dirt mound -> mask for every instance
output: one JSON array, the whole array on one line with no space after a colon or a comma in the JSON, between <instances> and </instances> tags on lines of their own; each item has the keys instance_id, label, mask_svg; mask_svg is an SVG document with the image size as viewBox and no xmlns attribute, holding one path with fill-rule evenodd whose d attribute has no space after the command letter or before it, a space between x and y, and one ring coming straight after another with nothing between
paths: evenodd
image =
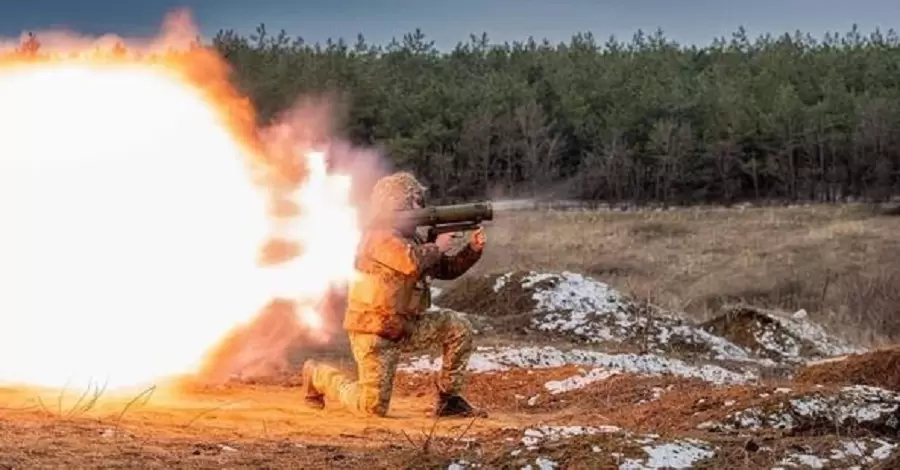
<instances>
[{"instance_id":1,"label":"dirt mound","mask_svg":"<svg viewBox=\"0 0 900 470\"><path fill-rule=\"evenodd\" d=\"M469 313L483 330L495 333L525 333L536 337L561 339L579 343L601 344L617 351L665 353L676 353L689 356L701 355L722 359L744 361L753 359L746 351L728 341L706 332L680 316L642 303L636 302L606 284L582 275L568 272L554 273L514 272L498 276L494 275L468 279L445 290L436 302L442 307ZM483 322L489 323L489 327L485 329Z\"/></svg>"},{"instance_id":2,"label":"dirt mound","mask_svg":"<svg viewBox=\"0 0 900 470\"><path fill-rule=\"evenodd\" d=\"M830 384L843 385L855 384L879 387L895 391L900 391L900 347L894 347L820 362L808 365L797 374L795 381L805 383L826 385Z\"/></svg>"},{"instance_id":3,"label":"dirt mound","mask_svg":"<svg viewBox=\"0 0 900 470\"><path fill-rule=\"evenodd\" d=\"M862 351L830 335L820 326L810 321L805 311L801 310L791 315L744 305L727 307L724 314L701 325L704 330L721 337L743 348L752 354L779 362L805 362L811 359L820 359L854 353Z\"/></svg>"},{"instance_id":4,"label":"dirt mound","mask_svg":"<svg viewBox=\"0 0 900 470\"><path fill-rule=\"evenodd\" d=\"M441 307L467 313L472 317L473 324L478 332L489 332L493 334L529 335L532 313L536 306L532 289L524 288L521 281L528 275L524 271L508 275L491 275L467 277L459 280L447 288L440 291L440 296L433 301ZM510 276L514 281L504 288L498 288L498 279L504 276Z\"/></svg>"},{"instance_id":5,"label":"dirt mound","mask_svg":"<svg viewBox=\"0 0 900 470\"><path fill-rule=\"evenodd\" d=\"M535 308L536 302L533 298L533 286L525 287L522 281L528 276L528 272L516 272L502 275L497 274L463 278L441 291L439 298L440 306L458 311L469 312L492 317L507 317L529 312Z\"/></svg>"},{"instance_id":6,"label":"dirt mound","mask_svg":"<svg viewBox=\"0 0 900 470\"><path fill-rule=\"evenodd\" d=\"M479 331L494 334L513 333L526 334L535 339L599 345L610 351L676 355L680 357L751 363L767 368L792 367L809 361L863 351L829 334L819 325L812 322L802 310L791 315L743 305L727 307L724 315L699 325L674 312L669 312L643 302L637 302L606 284L583 275L569 272L545 273L517 271L505 274L470 278L445 290L435 302L441 307L468 313Z\"/></svg>"}]
</instances>

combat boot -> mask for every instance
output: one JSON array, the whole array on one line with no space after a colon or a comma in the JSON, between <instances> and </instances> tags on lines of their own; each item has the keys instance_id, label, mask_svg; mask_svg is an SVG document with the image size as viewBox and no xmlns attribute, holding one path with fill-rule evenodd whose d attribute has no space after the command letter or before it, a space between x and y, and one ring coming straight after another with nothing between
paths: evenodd
<instances>
[{"instance_id":1,"label":"combat boot","mask_svg":"<svg viewBox=\"0 0 900 470\"><path fill-rule=\"evenodd\" d=\"M439 391L436 406L433 414L437 417L480 417L487 418L487 412L474 408L462 396L455 394L450 394Z\"/></svg>"},{"instance_id":2,"label":"combat boot","mask_svg":"<svg viewBox=\"0 0 900 470\"><path fill-rule=\"evenodd\" d=\"M325 405L323 394L315 389L313 385L313 375L317 365L315 361L311 360L306 360L302 368L302 379L301 392L303 395L305 405L311 408L319 409L323 409Z\"/></svg>"}]
</instances>

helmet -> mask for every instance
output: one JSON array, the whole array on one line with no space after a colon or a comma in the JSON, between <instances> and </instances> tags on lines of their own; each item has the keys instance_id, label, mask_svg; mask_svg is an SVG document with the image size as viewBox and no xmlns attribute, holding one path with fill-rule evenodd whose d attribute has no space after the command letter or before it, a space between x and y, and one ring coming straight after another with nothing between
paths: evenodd
<instances>
[{"instance_id":1,"label":"helmet","mask_svg":"<svg viewBox=\"0 0 900 470\"><path fill-rule=\"evenodd\" d=\"M369 204L373 213L381 213L391 211L399 211L412 209L417 206L424 206L426 189L410 172L398 172L382 178L376 182L372 191Z\"/></svg>"}]
</instances>

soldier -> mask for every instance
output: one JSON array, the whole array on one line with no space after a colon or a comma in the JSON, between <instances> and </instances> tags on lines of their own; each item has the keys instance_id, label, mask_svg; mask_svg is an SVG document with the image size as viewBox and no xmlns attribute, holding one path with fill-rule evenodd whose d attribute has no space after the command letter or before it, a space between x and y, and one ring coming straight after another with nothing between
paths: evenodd
<instances>
[{"instance_id":1,"label":"soldier","mask_svg":"<svg viewBox=\"0 0 900 470\"><path fill-rule=\"evenodd\" d=\"M357 269L361 276L350 286L346 313L343 327L348 333L358 372L358 381L354 382L335 368L309 360L303 366L303 391L306 405L319 409L323 408L326 400L335 402L360 415L385 416L390 403L394 377L401 351L438 344L442 346L442 367L437 384L438 394L435 416L486 416L483 412L475 409L460 395L465 379L465 369L472 351L473 327L462 314L449 310L426 311L432 305L428 277L444 280L457 279L480 259L485 242L483 229L474 230L467 244L455 255L448 254L452 246L452 234L443 234L433 243L426 243L416 232L416 226L394 229L374 229L364 233L357 254ZM376 214L425 207L425 189L411 173L401 172L383 178L375 184L369 201Z\"/></svg>"}]
</instances>

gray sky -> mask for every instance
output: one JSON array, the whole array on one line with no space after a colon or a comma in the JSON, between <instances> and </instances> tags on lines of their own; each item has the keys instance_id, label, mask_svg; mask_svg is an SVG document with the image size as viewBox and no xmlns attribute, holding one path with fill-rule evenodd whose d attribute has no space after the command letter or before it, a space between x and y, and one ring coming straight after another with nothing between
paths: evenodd
<instances>
[{"instance_id":1,"label":"gray sky","mask_svg":"<svg viewBox=\"0 0 900 470\"><path fill-rule=\"evenodd\" d=\"M533 0L159 0L3 0L0 15L0 35L10 37L25 31L60 26L90 34L151 35L157 30L165 12L180 6L189 8L206 36L224 28L249 34L259 23L265 23L270 31L284 29L311 42L342 36L352 41L360 31L371 41L384 43L418 27L441 48L451 47L471 34L486 31L493 41L525 39L530 35L540 39L545 37L555 42L568 40L575 31L591 31L601 41L614 34L621 39L629 39L639 27L649 32L661 27L668 37L683 43L708 44L714 37L728 35L740 25L746 26L752 36L766 32L779 33L798 29L820 36L826 31L846 32L855 21L865 32L880 27L883 31L900 26L900 0L680 0L559 0L554 2Z\"/></svg>"}]
</instances>

